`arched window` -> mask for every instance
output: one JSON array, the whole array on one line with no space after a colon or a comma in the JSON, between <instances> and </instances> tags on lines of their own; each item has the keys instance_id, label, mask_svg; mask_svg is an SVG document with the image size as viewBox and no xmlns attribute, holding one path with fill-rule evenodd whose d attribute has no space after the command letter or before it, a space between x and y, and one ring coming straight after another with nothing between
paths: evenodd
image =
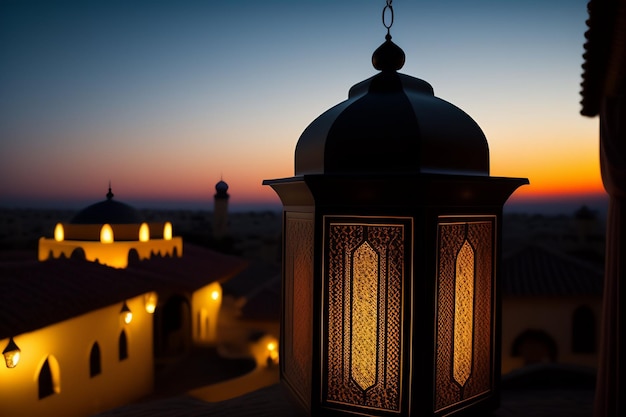
<instances>
[{"instance_id":1,"label":"arched window","mask_svg":"<svg viewBox=\"0 0 626 417\"><path fill-rule=\"evenodd\" d=\"M572 318L572 353L594 353L596 350L596 321L592 310L587 306L579 306L574 312Z\"/></svg>"},{"instance_id":2,"label":"arched window","mask_svg":"<svg viewBox=\"0 0 626 417\"><path fill-rule=\"evenodd\" d=\"M119 359L120 361L124 360L128 358L128 345L126 333L124 330L122 330L119 337L118 347L119 355Z\"/></svg>"},{"instance_id":3,"label":"arched window","mask_svg":"<svg viewBox=\"0 0 626 417\"><path fill-rule=\"evenodd\" d=\"M93 377L101 373L101 356L99 344L95 341L91 349L90 356L90 377Z\"/></svg>"},{"instance_id":4,"label":"arched window","mask_svg":"<svg viewBox=\"0 0 626 417\"><path fill-rule=\"evenodd\" d=\"M38 377L38 393L39 399L42 399L56 393L60 393L60 371L58 363L53 356L49 356L41 366Z\"/></svg>"},{"instance_id":5,"label":"arched window","mask_svg":"<svg viewBox=\"0 0 626 417\"><path fill-rule=\"evenodd\" d=\"M511 354L514 357L522 357L525 365L544 362L557 362L558 348L556 343L552 337L542 330L532 329L528 329L517 336L513 343Z\"/></svg>"}]
</instances>

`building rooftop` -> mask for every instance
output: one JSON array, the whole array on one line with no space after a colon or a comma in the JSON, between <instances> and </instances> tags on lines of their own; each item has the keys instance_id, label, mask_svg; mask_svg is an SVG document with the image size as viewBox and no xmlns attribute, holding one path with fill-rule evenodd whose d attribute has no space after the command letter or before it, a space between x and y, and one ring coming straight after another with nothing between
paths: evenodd
<instances>
[{"instance_id":1,"label":"building rooftop","mask_svg":"<svg viewBox=\"0 0 626 417\"><path fill-rule=\"evenodd\" d=\"M502 263L501 282L503 296L561 296L584 295L602 295L604 278L602 270L589 263L560 251L538 244L534 243L521 245L503 254Z\"/></svg>"},{"instance_id":2,"label":"building rooftop","mask_svg":"<svg viewBox=\"0 0 626 417\"><path fill-rule=\"evenodd\" d=\"M163 290L180 291L193 291L215 281L224 281L242 270L248 264L243 259L218 253L210 250L186 244L181 258L153 257L149 260L135 261L126 269L118 269L79 259L55 259L39 262L34 255L16 254L10 259L5 255L0 260L0 305L0 339L24 333L119 302L146 292Z\"/></svg>"}]
</instances>

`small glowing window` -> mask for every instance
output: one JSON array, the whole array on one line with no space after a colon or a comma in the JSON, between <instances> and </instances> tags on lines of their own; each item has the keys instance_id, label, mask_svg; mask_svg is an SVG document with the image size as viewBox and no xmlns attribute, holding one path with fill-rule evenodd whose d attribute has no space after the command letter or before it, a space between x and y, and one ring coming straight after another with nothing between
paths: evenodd
<instances>
[{"instance_id":1,"label":"small glowing window","mask_svg":"<svg viewBox=\"0 0 626 417\"><path fill-rule=\"evenodd\" d=\"M150 237L150 232L149 227L146 223L142 223L139 230L139 241L144 242L145 242L149 241Z\"/></svg>"},{"instance_id":2,"label":"small glowing window","mask_svg":"<svg viewBox=\"0 0 626 417\"><path fill-rule=\"evenodd\" d=\"M163 232L163 238L166 240L171 240L172 238L172 225L170 222L166 222L164 225Z\"/></svg>"},{"instance_id":3,"label":"small glowing window","mask_svg":"<svg viewBox=\"0 0 626 417\"><path fill-rule=\"evenodd\" d=\"M113 229L112 228L109 224L106 224L102 226L100 233L100 239L101 243L113 243L114 241Z\"/></svg>"},{"instance_id":4,"label":"small glowing window","mask_svg":"<svg viewBox=\"0 0 626 417\"><path fill-rule=\"evenodd\" d=\"M62 242L64 239L64 229L61 223L57 223L54 230L54 237L55 241L60 242Z\"/></svg>"}]
</instances>

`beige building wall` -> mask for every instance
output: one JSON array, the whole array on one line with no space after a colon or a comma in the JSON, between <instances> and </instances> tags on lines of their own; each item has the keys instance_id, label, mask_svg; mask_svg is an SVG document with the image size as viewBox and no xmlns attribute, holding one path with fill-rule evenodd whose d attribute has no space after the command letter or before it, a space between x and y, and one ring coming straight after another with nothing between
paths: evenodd
<instances>
[{"instance_id":1,"label":"beige building wall","mask_svg":"<svg viewBox=\"0 0 626 417\"><path fill-rule=\"evenodd\" d=\"M577 297L507 297L502 304L502 372L506 373L525 365L522 357L513 357L512 352L515 339L526 330L542 330L555 341L558 350L556 363L571 364L593 367L597 367L597 342L599 338L599 329L601 313L601 297L579 296ZM596 330L596 353L576 353L572 351L573 319L575 310L582 306L587 306L593 312Z\"/></svg>"},{"instance_id":2,"label":"beige building wall","mask_svg":"<svg viewBox=\"0 0 626 417\"><path fill-rule=\"evenodd\" d=\"M45 261L51 256L58 259L62 255L67 258L71 257L73 250L80 249L84 250L86 261L97 262L116 268L126 268L128 264L128 258L130 250L136 250L140 260L148 259L152 256L157 255L166 256L173 256L175 250L178 257L181 257L183 252L183 243L181 237L174 237L169 240L161 239L154 239L146 242L134 241L117 241L106 244L99 241L75 241L69 240L59 241L42 237L39 239L38 250L38 257L39 261Z\"/></svg>"},{"instance_id":3,"label":"beige building wall","mask_svg":"<svg viewBox=\"0 0 626 417\"><path fill-rule=\"evenodd\" d=\"M153 333L153 317L145 310L144 295L127 300L127 304L133 314L132 322L124 324L120 314L122 302L48 326L39 330L14 336L14 340L21 350L21 357L17 366L10 369L0 362L0 416L22 417L53 416L76 417L87 416L128 403L152 392L154 380ZM55 382L55 394L39 399L38 379L41 368L48 357ZM99 344L101 356L101 374L90 377L90 352L95 341ZM119 361L119 339L122 331L126 331L128 352L128 358ZM1 348L7 345L8 339L0 340Z\"/></svg>"},{"instance_id":4,"label":"beige building wall","mask_svg":"<svg viewBox=\"0 0 626 417\"><path fill-rule=\"evenodd\" d=\"M203 345L214 345L217 341L217 327L220 309L222 302L222 289L219 283L215 282L201 288L193 293L191 302L192 316L192 338L194 345L202 346Z\"/></svg>"}]
</instances>

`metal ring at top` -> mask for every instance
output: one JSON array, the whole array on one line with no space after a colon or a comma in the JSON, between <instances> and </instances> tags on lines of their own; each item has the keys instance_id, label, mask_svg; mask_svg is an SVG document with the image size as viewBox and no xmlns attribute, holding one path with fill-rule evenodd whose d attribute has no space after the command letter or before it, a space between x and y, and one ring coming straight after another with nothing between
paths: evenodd
<instances>
[{"instance_id":1,"label":"metal ring at top","mask_svg":"<svg viewBox=\"0 0 626 417\"><path fill-rule=\"evenodd\" d=\"M382 15L382 21L385 28L389 31L394 22L394 14L391 0L387 0L385 7L383 8ZM388 25L386 22L386 12L389 11L390 21Z\"/></svg>"}]
</instances>

